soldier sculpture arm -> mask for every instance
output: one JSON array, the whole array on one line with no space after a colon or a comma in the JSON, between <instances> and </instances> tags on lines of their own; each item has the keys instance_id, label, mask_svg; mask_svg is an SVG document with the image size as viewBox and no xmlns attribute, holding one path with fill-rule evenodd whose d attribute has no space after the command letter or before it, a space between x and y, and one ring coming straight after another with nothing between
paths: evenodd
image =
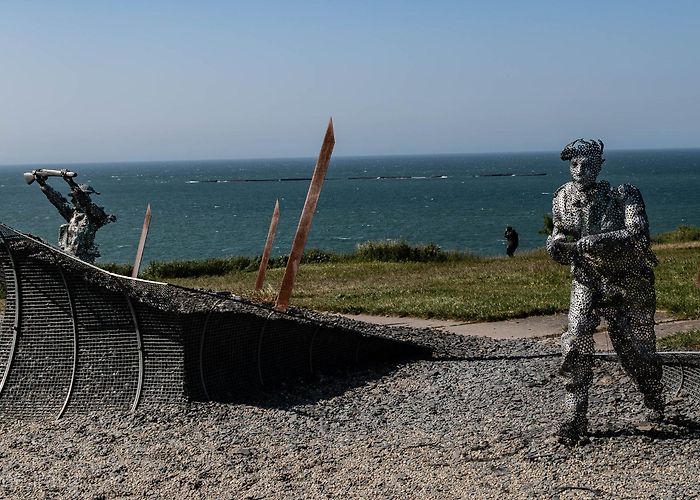
<instances>
[{"instance_id":1,"label":"soldier sculpture arm","mask_svg":"<svg viewBox=\"0 0 700 500\"><path fill-rule=\"evenodd\" d=\"M72 177L63 175L63 177L70 187L76 208L85 213L92 222L100 226L116 221L116 216L106 213L103 208L97 205L91 200L90 195L83 190L75 181Z\"/></svg>"},{"instance_id":2,"label":"soldier sculpture arm","mask_svg":"<svg viewBox=\"0 0 700 500\"><path fill-rule=\"evenodd\" d=\"M561 264L569 265L574 263L575 253L575 246L571 244L567 244L567 236L573 236L566 231L562 227L561 203L558 199L559 196L564 196L561 189L555 193L553 202L552 211L553 230L551 235L547 238L546 245L546 250L552 259Z\"/></svg>"},{"instance_id":3,"label":"soldier sculpture arm","mask_svg":"<svg viewBox=\"0 0 700 500\"><path fill-rule=\"evenodd\" d=\"M626 247L648 248L650 243L649 225L644 203L640 192L635 186L624 184L617 188L617 193L624 212L624 228L583 237L577 242L577 249L582 252L606 252L613 248L618 249Z\"/></svg>"},{"instance_id":4,"label":"soldier sculpture arm","mask_svg":"<svg viewBox=\"0 0 700 500\"><path fill-rule=\"evenodd\" d=\"M46 183L46 178L39 176L34 176L41 190L47 198L57 209L62 217L67 221L69 221L73 215L74 209L68 201L68 200Z\"/></svg>"}]
</instances>

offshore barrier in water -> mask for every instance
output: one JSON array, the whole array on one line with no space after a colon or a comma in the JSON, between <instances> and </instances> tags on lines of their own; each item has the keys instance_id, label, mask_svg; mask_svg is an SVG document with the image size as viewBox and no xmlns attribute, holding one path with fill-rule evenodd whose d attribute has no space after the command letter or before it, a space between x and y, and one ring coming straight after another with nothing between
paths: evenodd
<instances>
[{"instance_id":1,"label":"offshore barrier in water","mask_svg":"<svg viewBox=\"0 0 700 500\"><path fill-rule=\"evenodd\" d=\"M128 410L155 405L210 400L233 401L250 391L316 373L356 365L430 357L430 350L419 345L366 335L338 324L332 318L318 319L284 313L225 294L212 293L112 274L72 257L34 237L0 224L0 274L6 287L6 307L0 326L0 414L19 416L52 416L58 418L67 414L103 409Z\"/></svg>"}]
</instances>

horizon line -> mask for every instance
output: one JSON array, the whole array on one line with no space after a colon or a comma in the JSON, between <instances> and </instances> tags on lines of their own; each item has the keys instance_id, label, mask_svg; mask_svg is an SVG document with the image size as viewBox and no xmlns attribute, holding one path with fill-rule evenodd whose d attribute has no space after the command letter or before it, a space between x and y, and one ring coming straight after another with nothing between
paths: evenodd
<instances>
[{"instance_id":1,"label":"horizon line","mask_svg":"<svg viewBox=\"0 0 700 500\"><path fill-rule=\"evenodd\" d=\"M183 159L143 160L107 160L85 161L39 162L17 163L0 163L0 168L9 167L34 167L42 165L93 165L126 164L175 163L199 162L250 161L283 160L314 160L315 156L272 156L270 157L213 158ZM339 159L398 157L454 156L504 155L519 154L545 154L554 153L558 154L558 150L529 150L527 151L505 151L438 153L405 153L338 155L333 157ZM623 148L606 150L606 152L632 152L655 151L676 151L699 150L700 146L687 146L689 147Z\"/></svg>"}]
</instances>

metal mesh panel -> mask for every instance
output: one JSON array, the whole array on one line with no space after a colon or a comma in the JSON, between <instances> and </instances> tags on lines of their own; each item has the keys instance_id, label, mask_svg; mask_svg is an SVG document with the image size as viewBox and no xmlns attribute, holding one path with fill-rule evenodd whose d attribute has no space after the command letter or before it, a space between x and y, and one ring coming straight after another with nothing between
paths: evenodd
<instances>
[{"instance_id":1,"label":"metal mesh panel","mask_svg":"<svg viewBox=\"0 0 700 500\"><path fill-rule=\"evenodd\" d=\"M197 356L203 394L207 399L228 400L243 392L260 387L258 359L258 351L260 335L265 322L264 318L248 315L240 315L232 312L213 311L202 325L201 335Z\"/></svg>"},{"instance_id":2,"label":"metal mesh panel","mask_svg":"<svg viewBox=\"0 0 700 500\"><path fill-rule=\"evenodd\" d=\"M16 292L14 282L14 270L8 253L4 244L0 245L0 265L2 268L0 271L3 279L6 292L6 303L5 308L0 325L0 380L4 374L10 359L10 355L15 336L14 331L15 312L16 310L15 304Z\"/></svg>"},{"instance_id":3,"label":"metal mesh panel","mask_svg":"<svg viewBox=\"0 0 700 500\"><path fill-rule=\"evenodd\" d=\"M662 380L667 391L674 395L691 395L696 399L700 400L700 353L692 352L663 352L659 354L664 363L663 376Z\"/></svg>"},{"instance_id":4,"label":"metal mesh panel","mask_svg":"<svg viewBox=\"0 0 700 500\"><path fill-rule=\"evenodd\" d=\"M139 378L139 368L138 345L131 313L125 295L107 291L70 275L67 279L74 298L78 336L78 365L73 393L68 411L78 411L100 407L129 409L134 401Z\"/></svg>"},{"instance_id":5,"label":"metal mesh panel","mask_svg":"<svg viewBox=\"0 0 700 500\"><path fill-rule=\"evenodd\" d=\"M396 361L413 358L419 355L416 350L414 345L395 342L387 339L364 336L361 339L357 348L356 362L360 364L370 364L385 361Z\"/></svg>"},{"instance_id":6,"label":"metal mesh panel","mask_svg":"<svg viewBox=\"0 0 700 500\"><path fill-rule=\"evenodd\" d=\"M336 330L322 324L317 330L313 338L311 354L312 366L315 371L332 371L342 367L356 363L358 349L361 335L349 335L345 332Z\"/></svg>"},{"instance_id":7,"label":"metal mesh panel","mask_svg":"<svg viewBox=\"0 0 700 500\"><path fill-rule=\"evenodd\" d=\"M32 259L30 254L15 262L21 292L20 305L22 312L21 327L12 364L0 402L0 411L12 410L14 414L27 414L58 413L69 389L72 372L74 348L74 336L68 295L58 268ZM23 286L30 281L33 286Z\"/></svg>"},{"instance_id":8,"label":"metal mesh panel","mask_svg":"<svg viewBox=\"0 0 700 500\"><path fill-rule=\"evenodd\" d=\"M185 398L184 352L179 318L148 306L136 305L136 312L142 337L144 356L144 364L143 385L140 400L140 405L183 402Z\"/></svg>"},{"instance_id":9,"label":"metal mesh panel","mask_svg":"<svg viewBox=\"0 0 700 500\"><path fill-rule=\"evenodd\" d=\"M273 384L282 380L303 376L311 373L311 343L314 334L317 329L317 325L303 322L295 322L288 319L277 318L268 320L261 334L259 356L261 384Z\"/></svg>"}]
</instances>

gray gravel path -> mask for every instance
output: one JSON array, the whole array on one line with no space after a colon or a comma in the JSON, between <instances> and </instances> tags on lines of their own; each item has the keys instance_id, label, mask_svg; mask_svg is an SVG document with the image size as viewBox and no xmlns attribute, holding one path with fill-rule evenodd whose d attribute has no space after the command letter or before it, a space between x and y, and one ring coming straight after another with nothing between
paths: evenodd
<instances>
[{"instance_id":1,"label":"gray gravel path","mask_svg":"<svg viewBox=\"0 0 700 500\"><path fill-rule=\"evenodd\" d=\"M459 336L428 330L362 325L368 331L396 338L418 340L435 348L435 359L348 372L274 390L237 404L210 403L123 414L96 413L54 422L1 421L0 426L0 495L7 497L37 497L110 498L117 497L230 498L692 498L700 496L700 407L688 399L677 400L672 408L672 422L654 428L644 424L641 400L625 375L613 364L598 364L591 406L591 444L568 450L550 437L563 391L555 374L559 358L545 356L559 350L553 339L498 340Z\"/></svg>"}]
</instances>

